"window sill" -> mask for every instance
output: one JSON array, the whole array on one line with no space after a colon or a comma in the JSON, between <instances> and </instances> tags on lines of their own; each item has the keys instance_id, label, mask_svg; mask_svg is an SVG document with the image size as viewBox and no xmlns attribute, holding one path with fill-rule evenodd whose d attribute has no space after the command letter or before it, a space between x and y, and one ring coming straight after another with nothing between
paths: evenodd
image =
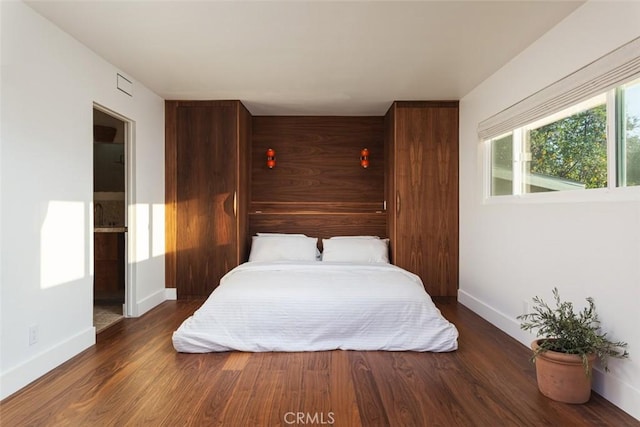
<instances>
[{"instance_id":1,"label":"window sill","mask_svg":"<svg viewBox=\"0 0 640 427\"><path fill-rule=\"evenodd\" d=\"M617 202L640 201L640 186L635 186L631 187L625 187L582 190L555 192L537 193L531 193L519 195L489 196L484 198L483 204L487 205L514 204L536 204L559 203L610 202Z\"/></svg>"}]
</instances>

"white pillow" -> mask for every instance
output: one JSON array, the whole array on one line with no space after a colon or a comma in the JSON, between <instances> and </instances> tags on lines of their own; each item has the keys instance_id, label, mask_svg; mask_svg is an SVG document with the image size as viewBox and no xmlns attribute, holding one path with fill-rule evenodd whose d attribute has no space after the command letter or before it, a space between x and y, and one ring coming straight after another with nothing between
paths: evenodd
<instances>
[{"instance_id":1,"label":"white pillow","mask_svg":"<svg viewBox=\"0 0 640 427\"><path fill-rule=\"evenodd\" d=\"M317 239L301 235L297 236L287 235L260 235L253 236L249 262L260 261L316 261Z\"/></svg>"},{"instance_id":2,"label":"white pillow","mask_svg":"<svg viewBox=\"0 0 640 427\"><path fill-rule=\"evenodd\" d=\"M388 239L353 237L354 238L342 237L338 239L323 239L323 248L322 261L343 262L366 263L389 263L388 252Z\"/></svg>"},{"instance_id":3,"label":"white pillow","mask_svg":"<svg viewBox=\"0 0 640 427\"><path fill-rule=\"evenodd\" d=\"M255 234L258 236L285 237L308 237L304 234L300 234L282 233L267 233L259 232Z\"/></svg>"},{"instance_id":4,"label":"white pillow","mask_svg":"<svg viewBox=\"0 0 640 427\"><path fill-rule=\"evenodd\" d=\"M287 237L309 237L305 234L285 233L267 233L259 232L255 234L258 236L266 236ZM315 260L320 262L321 258L321 254L320 250L319 250L316 245Z\"/></svg>"},{"instance_id":5,"label":"white pillow","mask_svg":"<svg viewBox=\"0 0 640 427\"><path fill-rule=\"evenodd\" d=\"M335 237L331 237L330 239L381 239L377 236L333 236Z\"/></svg>"}]
</instances>

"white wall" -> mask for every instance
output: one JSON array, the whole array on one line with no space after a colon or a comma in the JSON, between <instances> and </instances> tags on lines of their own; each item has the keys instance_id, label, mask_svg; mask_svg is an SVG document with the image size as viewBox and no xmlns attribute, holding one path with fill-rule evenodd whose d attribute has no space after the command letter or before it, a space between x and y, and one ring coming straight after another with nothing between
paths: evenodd
<instances>
[{"instance_id":1,"label":"white wall","mask_svg":"<svg viewBox=\"0 0 640 427\"><path fill-rule=\"evenodd\" d=\"M594 388L608 399L635 417L640 418L640 260L640 187L627 191L589 190L589 195L572 201L565 199L548 202L483 203L482 149L477 136L478 123L640 35L640 2L589 2L580 8L461 100L460 107L460 301L527 346L534 337L520 330L516 316L523 313L523 302L536 295L550 300L552 287L557 286L561 296L583 307L585 297L593 296L604 328L614 340L628 341L631 359L610 361L611 373L596 372Z\"/></svg>"},{"instance_id":2,"label":"white wall","mask_svg":"<svg viewBox=\"0 0 640 427\"><path fill-rule=\"evenodd\" d=\"M0 310L1 322L0 398L4 398L95 342L92 314L93 294L92 239L92 110L94 101L134 121L134 206L130 208L129 239L135 243L129 258L136 283L131 312L137 316L164 300L164 117L163 100L135 81L133 98L115 89L117 69L20 2L0 2L1 30L1 182L0 193L1 279ZM29 329L37 325L39 338L37 344L29 345Z\"/></svg>"}]
</instances>

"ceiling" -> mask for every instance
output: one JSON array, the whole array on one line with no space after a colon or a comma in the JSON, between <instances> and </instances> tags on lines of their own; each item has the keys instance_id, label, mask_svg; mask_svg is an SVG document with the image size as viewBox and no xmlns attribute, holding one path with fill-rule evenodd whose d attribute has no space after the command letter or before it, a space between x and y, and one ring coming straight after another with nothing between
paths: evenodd
<instances>
[{"instance_id":1,"label":"ceiling","mask_svg":"<svg viewBox=\"0 0 640 427\"><path fill-rule=\"evenodd\" d=\"M322 1L303 2L239 1L27 1L30 6L111 63L165 99L241 99L253 115L383 115L393 100L448 100L461 98L578 7L582 2L564 1L427 1L423 2L375 1L336 2Z\"/></svg>"}]
</instances>

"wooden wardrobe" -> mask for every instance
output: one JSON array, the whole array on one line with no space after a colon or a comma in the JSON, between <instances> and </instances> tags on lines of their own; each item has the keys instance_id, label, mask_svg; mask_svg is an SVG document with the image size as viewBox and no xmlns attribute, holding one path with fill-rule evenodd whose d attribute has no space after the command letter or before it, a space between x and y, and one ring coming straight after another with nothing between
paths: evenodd
<instances>
[{"instance_id":1,"label":"wooden wardrobe","mask_svg":"<svg viewBox=\"0 0 640 427\"><path fill-rule=\"evenodd\" d=\"M458 102L395 101L385 115L385 148L386 156L385 193L387 212L387 225L392 262L420 276L428 293L432 296L457 296L458 282Z\"/></svg>"},{"instance_id":2,"label":"wooden wardrobe","mask_svg":"<svg viewBox=\"0 0 640 427\"><path fill-rule=\"evenodd\" d=\"M217 287L222 276L247 258L248 229L247 214L250 187L249 183L250 163L251 115L240 101L165 101L166 130L165 157L166 211L166 287L177 287L178 298L183 298L207 296Z\"/></svg>"}]
</instances>

